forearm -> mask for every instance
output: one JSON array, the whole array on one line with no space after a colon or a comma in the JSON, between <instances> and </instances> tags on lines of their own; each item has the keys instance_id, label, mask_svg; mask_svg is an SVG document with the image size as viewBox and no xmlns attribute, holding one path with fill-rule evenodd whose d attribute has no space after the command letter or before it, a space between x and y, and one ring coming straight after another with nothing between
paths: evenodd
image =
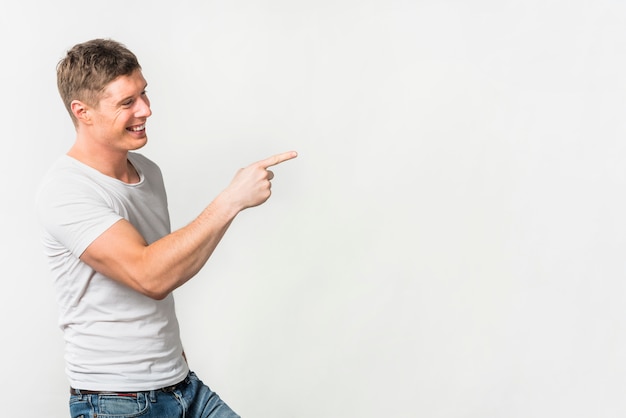
<instances>
[{"instance_id":1,"label":"forearm","mask_svg":"<svg viewBox=\"0 0 626 418\"><path fill-rule=\"evenodd\" d=\"M237 214L244 209L262 204L270 197L271 180L274 174L266 168L296 156L295 151L271 157L239 170L232 182L201 214L188 225L148 245L138 231L126 220L122 219L97 238L81 255L81 259L101 274L124 284L147 296L157 299L163 298L194 276L205 264L219 243Z\"/></svg>"},{"instance_id":2,"label":"forearm","mask_svg":"<svg viewBox=\"0 0 626 418\"><path fill-rule=\"evenodd\" d=\"M138 283L143 288L143 292L151 297L159 299L164 297L196 275L206 263L223 237L239 211L223 195L219 195L199 216L186 226L145 247L137 273Z\"/></svg>"},{"instance_id":3,"label":"forearm","mask_svg":"<svg viewBox=\"0 0 626 418\"><path fill-rule=\"evenodd\" d=\"M288 152L271 157L239 170L229 185L192 223L145 248L141 264L149 273L142 280L147 289L147 293L156 298L163 297L190 279L204 266L237 214L242 210L264 203L271 195L271 180L274 174L266 168L297 156L296 152ZM138 274L143 274L143 270Z\"/></svg>"}]
</instances>

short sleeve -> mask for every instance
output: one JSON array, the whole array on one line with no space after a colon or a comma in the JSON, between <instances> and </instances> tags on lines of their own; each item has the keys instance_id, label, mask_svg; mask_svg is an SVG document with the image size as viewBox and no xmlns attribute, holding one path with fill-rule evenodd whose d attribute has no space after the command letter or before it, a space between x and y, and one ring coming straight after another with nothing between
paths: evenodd
<instances>
[{"instance_id":1,"label":"short sleeve","mask_svg":"<svg viewBox=\"0 0 626 418\"><path fill-rule=\"evenodd\" d=\"M124 216L116 212L110 199L98 185L84 178L56 178L45 183L39 190L36 207L39 220L45 233L73 253L76 257L80 257L87 247L104 232Z\"/></svg>"}]
</instances>

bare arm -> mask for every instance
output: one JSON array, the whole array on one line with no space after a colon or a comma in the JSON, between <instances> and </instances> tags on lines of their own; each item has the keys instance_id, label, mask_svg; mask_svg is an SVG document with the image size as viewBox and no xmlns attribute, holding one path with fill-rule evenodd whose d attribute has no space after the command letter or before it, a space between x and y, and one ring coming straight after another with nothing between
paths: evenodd
<instances>
[{"instance_id":1,"label":"bare arm","mask_svg":"<svg viewBox=\"0 0 626 418\"><path fill-rule=\"evenodd\" d=\"M195 220L186 226L148 245L138 231L126 220L120 220L96 239L81 256L81 260L88 264L97 271L134 289L152 298L161 299L190 279L204 266L238 213L247 208L257 206L263 203L270 197L273 174L268 168L298 156L295 152L286 152L255 163L238 171L229 186L210 203Z\"/></svg>"}]
</instances>

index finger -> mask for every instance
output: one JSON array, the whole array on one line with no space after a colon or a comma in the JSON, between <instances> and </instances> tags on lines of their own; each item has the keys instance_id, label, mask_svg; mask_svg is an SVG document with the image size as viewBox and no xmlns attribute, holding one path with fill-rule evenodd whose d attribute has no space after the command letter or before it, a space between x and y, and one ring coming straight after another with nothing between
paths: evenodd
<instances>
[{"instance_id":1,"label":"index finger","mask_svg":"<svg viewBox=\"0 0 626 418\"><path fill-rule=\"evenodd\" d=\"M294 158L298 155L296 151L284 152L286 153L277 154L273 156L260 161L257 163L264 168L267 168L281 163Z\"/></svg>"}]
</instances>

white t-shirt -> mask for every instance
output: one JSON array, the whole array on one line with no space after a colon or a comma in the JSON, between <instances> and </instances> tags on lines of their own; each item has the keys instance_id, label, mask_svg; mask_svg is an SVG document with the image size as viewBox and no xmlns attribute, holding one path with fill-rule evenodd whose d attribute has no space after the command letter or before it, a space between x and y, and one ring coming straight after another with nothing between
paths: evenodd
<instances>
[{"instance_id":1,"label":"white t-shirt","mask_svg":"<svg viewBox=\"0 0 626 418\"><path fill-rule=\"evenodd\" d=\"M101 234L122 218L132 223L149 244L170 233L170 225L166 194L160 170L157 165L138 153L129 153L128 158L139 174L141 180L135 184L127 184L104 174L68 156L61 157L46 175L39 191L37 208L42 227L44 251L50 265L59 307L59 321L66 343L66 370L71 386L77 389L111 391L140 391L156 389L174 384L184 379L189 370L182 356L182 346L172 293L159 301L147 297L97 272L79 259L84 250Z\"/></svg>"}]
</instances>

